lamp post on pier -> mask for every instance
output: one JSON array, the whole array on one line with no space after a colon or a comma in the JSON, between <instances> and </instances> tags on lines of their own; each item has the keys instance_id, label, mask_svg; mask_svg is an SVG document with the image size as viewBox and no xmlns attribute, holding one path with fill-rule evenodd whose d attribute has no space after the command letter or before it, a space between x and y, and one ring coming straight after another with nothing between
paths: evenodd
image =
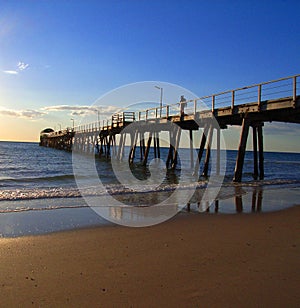
<instances>
[{"instance_id":1,"label":"lamp post on pier","mask_svg":"<svg viewBox=\"0 0 300 308\"><path fill-rule=\"evenodd\" d=\"M97 108L97 116L99 131L100 129L100 112Z\"/></svg>"},{"instance_id":2,"label":"lamp post on pier","mask_svg":"<svg viewBox=\"0 0 300 308\"><path fill-rule=\"evenodd\" d=\"M158 86L155 86L155 88L160 90L160 117L161 119L162 111L162 104L163 92L163 88Z\"/></svg>"},{"instance_id":3,"label":"lamp post on pier","mask_svg":"<svg viewBox=\"0 0 300 308\"><path fill-rule=\"evenodd\" d=\"M74 132L74 119L73 118L69 119L72 121L72 128Z\"/></svg>"}]
</instances>

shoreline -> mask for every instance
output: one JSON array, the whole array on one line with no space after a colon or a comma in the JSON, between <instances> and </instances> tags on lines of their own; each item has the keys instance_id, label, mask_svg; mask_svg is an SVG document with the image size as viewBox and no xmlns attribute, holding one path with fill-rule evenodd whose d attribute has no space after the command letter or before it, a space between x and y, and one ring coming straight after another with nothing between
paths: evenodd
<instances>
[{"instance_id":1,"label":"shoreline","mask_svg":"<svg viewBox=\"0 0 300 308\"><path fill-rule=\"evenodd\" d=\"M300 298L298 287L300 276L300 217L300 205L280 211L264 213L231 215L224 214L210 215L179 215L164 223L150 227L132 228L117 226L98 227L52 233L45 235L26 236L17 238L0 238L1 271L0 285L3 306L68 306L141 307L167 306L185 307L234 306L253 307L257 306L272 307L286 306L293 307L299 306Z\"/></svg>"},{"instance_id":2,"label":"shoreline","mask_svg":"<svg viewBox=\"0 0 300 308\"><path fill-rule=\"evenodd\" d=\"M3 207L13 211L0 213L0 237L9 238L21 237L29 235L50 234L54 232L62 232L66 230L73 230L92 227L112 225L113 222L106 220L100 216L84 202L83 198L60 198L56 199L42 199L19 201L9 201L1 203ZM176 217L187 215L190 216L194 215L205 216L208 211L212 215L233 215L276 212L292 207L298 203L300 199L300 187L281 188L273 189L275 188L253 187L233 187L225 189L225 193L220 193L220 199L212 204L207 211L193 202L190 205L190 214L186 206L177 213ZM133 224L140 219L155 219L148 210L142 211L137 207L126 207L126 208L111 212L112 221L118 223L119 219L132 219ZM15 211L14 208L19 208L21 211Z\"/></svg>"}]
</instances>

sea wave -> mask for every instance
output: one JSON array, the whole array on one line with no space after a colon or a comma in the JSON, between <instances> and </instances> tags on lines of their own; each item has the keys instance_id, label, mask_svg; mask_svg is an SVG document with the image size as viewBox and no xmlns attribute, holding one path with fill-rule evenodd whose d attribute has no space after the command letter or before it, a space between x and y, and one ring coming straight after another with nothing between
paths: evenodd
<instances>
[{"instance_id":1,"label":"sea wave","mask_svg":"<svg viewBox=\"0 0 300 308\"><path fill-rule=\"evenodd\" d=\"M67 174L63 175L51 175L35 177L35 176L22 177L4 176L0 177L0 187L5 188L9 187L26 186L30 185L41 186L46 186L47 184L51 184L51 186L58 186L60 182L66 184L70 185L75 186L75 178L73 174ZM79 176L75 176L79 179L85 179L90 180L91 178L90 176L78 175Z\"/></svg>"},{"instance_id":2,"label":"sea wave","mask_svg":"<svg viewBox=\"0 0 300 308\"><path fill-rule=\"evenodd\" d=\"M0 191L0 214L20 212L37 211L44 211L64 209L76 209L89 207L82 198L81 191L76 188L62 188L42 189L36 189L4 190ZM165 197L176 189L180 189L184 190L196 188L195 192L190 201L191 204L199 202L203 196L208 183L204 182L200 182L196 184L183 184L179 188L177 184L154 186L156 185L147 185L136 187L129 189L119 184L114 184L106 185L106 189L99 191L99 187L94 186L85 188L83 192L86 197L100 197L107 193L124 203L124 207L151 206L155 204L151 201L155 194ZM292 180L268 180L237 183L223 183L216 200L224 200L236 196L240 196L257 190L276 190L280 188L299 188L300 181ZM139 202L126 202L132 198ZM142 204L139 200L143 200ZM154 201L157 200L154 196Z\"/></svg>"},{"instance_id":3,"label":"sea wave","mask_svg":"<svg viewBox=\"0 0 300 308\"><path fill-rule=\"evenodd\" d=\"M88 186L80 189L73 187L37 188L7 189L0 190L0 202L5 201L32 200L41 199L66 198L76 198L81 197L83 192L83 196L100 196L108 194L113 195L122 195L139 194L159 192L171 192L177 189L185 190L186 189L203 189L207 187L207 180L195 183L188 183L179 185L177 184L163 184L159 185L151 184L130 186L130 188L125 187L121 184L108 184L101 187L99 186ZM244 182L242 183L224 182L221 186L225 188L248 187L262 187L264 186L281 188L286 187L299 187L300 183L300 180L275 179L277 180L265 180ZM213 183L209 185L212 187ZM217 182L216 185L220 185Z\"/></svg>"},{"instance_id":4,"label":"sea wave","mask_svg":"<svg viewBox=\"0 0 300 308\"><path fill-rule=\"evenodd\" d=\"M86 208L90 206L83 204L85 205L62 205L52 206L34 207L21 207L0 209L0 214L11 213L23 212L34 211L45 211L63 209L67 209Z\"/></svg>"},{"instance_id":5,"label":"sea wave","mask_svg":"<svg viewBox=\"0 0 300 308\"><path fill-rule=\"evenodd\" d=\"M74 175L72 174L69 174L65 175L58 175L48 176L36 177L32 176L26 177L17 178L9 177L4 177L0 178L0 183L1 185L1 181L12 181L16 183L36 182L43 181L59 181L63 180L74 179Z\"/></svg>"},{"instance_id":6,"label":"sea wave","mask_svg":"<svg viewBox=\"0 0 300 308\"><path fill-rule=\"evenodd\" d=\"M9 201L38 199L55 198L81 197L80 193L78 189L72 189L68 188L66 189L60 188L56 188L46 189L38 188L36 189L15 189L11 190L9 189L1 190L0 193L0 201Z\"/></svg>"}]
</instances>

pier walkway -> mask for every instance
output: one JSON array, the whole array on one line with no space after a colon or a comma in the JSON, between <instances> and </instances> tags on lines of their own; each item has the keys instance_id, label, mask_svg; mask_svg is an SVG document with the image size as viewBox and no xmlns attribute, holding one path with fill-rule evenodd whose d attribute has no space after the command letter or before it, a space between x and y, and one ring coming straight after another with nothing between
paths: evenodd
<instances>
[{"instance_id":1,"label":"pier walkway","mask_svg":"<svg viewBox=\"0 0 300 308\"><path fill-rule=\"evenodd\" d=\"M202 174L207 177L210 153L214 131L216 130L216 146L217 153L216 172L220 172L220 130L225 129L229 126L242 126L233 180L237 182L241 181L247 141L250 129L252 126L253 148L253 179L264 179L264 171L263 126L265 122L277 122L300 123L300 74L289 77L283 78L210 95L187 101L184 114L180 114L180 103L134 112L127 111L112 115L111 119L103 121L101 126L98 122L58 131L42 131L40 137L40 145L70 151L76 151L94 154L107 157L114 155L117 159L124 160L124 147L126 143L126 135L130 135L130 151L128 159L129 163L133 163L136 158L136 148L139 147L139 160L146 165L150 149L154 150L154 157L160 158L159 134L164 131L168 131L170 140L170 146L166 162L167 168L177 168L177 154L182 130L188 130L190 138L190 154L191 165L198 173L202 157L206 148L205 161ZM193 131L199 131L200 127L202 132L196 159L193 154ZM132 123L138 123L136 130L127 134L125 128ZM174 128L170 132L168 123L175 123Z\"/></svg>"}]
</instances>

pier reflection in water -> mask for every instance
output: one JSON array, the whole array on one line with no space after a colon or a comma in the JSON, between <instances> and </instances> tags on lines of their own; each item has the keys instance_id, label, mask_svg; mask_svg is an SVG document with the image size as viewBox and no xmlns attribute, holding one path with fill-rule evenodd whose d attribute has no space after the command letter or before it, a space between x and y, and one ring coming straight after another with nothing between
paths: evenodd
<instances>
[{"instance_id":1,"label":"pier reflection in water","mask_svg":"<svg viewBox=\"0 0 300 308\"><path fill-rule=\"evenodd\" d=\"M268 212L286 209L291 206L300 204L300 187L288 188L272 188L266 189L263 187L244 187L238 186L233 188L232 187L231 196L228 196L228 193L220 193L220 197L212 203L210 207L205 208L205 206L199 202L188 204L185 209L189 212L198 212L219 213L251 213Z\"/></svg>"},{"instance_id":2,"label":"pier reflection in water","mask_svg":"<svg viewBox=\"0 0 300 308\"><path fill-rule=\"evenodd\" d=\"M253 189L252 198L252 212L260 212L262 208L263 191L260 187L259 189Z\"/></svg>"},{"instance_id":3,"label":"pier reflection in water","mask_svg":"<svg viewBox=\"0 0 300 308\"><path fill-rule=\"evenodd\" d=\"M294 205L299 204L300 196L300 187L290 188L273 188L266 189L263 187L253 187L233 186L231 187L227 187L218 195L221 196L210 205L208 201L197 201L197 197L203 196L203 190L197 191L192 199L191 203L187 204L182 210L182 212L201 213L226 213L230 214L237 213L251 213L268 212L282 210ZM146 219L149 224L159 222L156 220L163 221L169 217L176 214L178 210L178 204L164 204L166 205L148 206L142 208L137 206L111 207L102 208L102 210L106 211L106 217L109 217L111 221L116 222L120 220L131 222L134 221L138 224L139 221ZM155 198L153 194L151 198Z\"/></svg>"},{"instance_id":4,"label":"pier reflection in water","mask_svg":"<svg viewBox=\"0 0 300 308\"><path fill-rule=\"evenodd\" d=\"M206 212L216 212L214 213L223 212L231 212L235 211L237 213L250 212L249 205L251 204L251 208L251 212L260 212L262 209L263 193L263 189L260 187L256 187L252 188L252 192L247 193L242 187L235 187L234 192L235 190L235 197L223 200L216 200L211 206L207 208ZM251 203L250 202L250 195L251 197ZM220 209L220 204L222 206Z\"/></svg>"},{"instance_id":5,"label":"pier reflection in water","mask_svg":"<svg viewBox=\"0 0 300 308\"><path fill-rule=\"evenodd\" d=\"M251 209L252 212L260 212L262 208L263 191L261 187L255 188L257 187L254 187L252 192ZM235 201L236 212L239 213L243 212L243 193L242 195L240 191L241 189L240 188L236 188L236 192Z\"/></svg>"},{"instance_id":6,"label":"pier reflection in water","mask_svg":"<svg viewBox=\"0 0 300 308\"><path fill-rule=\"evenodd\" d=\"M118 207L114 206L105 208L102 208L102 214L112 222L116 223L120 223L124 225L136 227L141 226L148 226L156 224L167 220L173 216L177 214L178 209L177 205L169 204L169 205L149 207L140 208L138 207Z\"/></svg>"}]
</instances>

